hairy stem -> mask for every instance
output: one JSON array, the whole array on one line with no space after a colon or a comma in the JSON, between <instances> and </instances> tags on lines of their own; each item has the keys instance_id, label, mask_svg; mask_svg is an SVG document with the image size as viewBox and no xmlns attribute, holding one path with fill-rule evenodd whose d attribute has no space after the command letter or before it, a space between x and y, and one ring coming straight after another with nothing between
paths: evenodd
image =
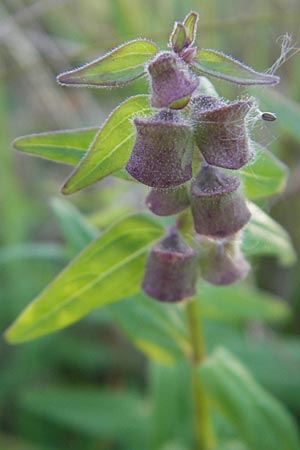
<instances>
[{"instance_id":1,"label":"hairy stem","mask_svg":"<svg viewBox=\"0 0 300 450\"><path fill-rule=\"evenodd\" d=\"M191 374L192 394L194 406L194 419L195 449L197 450L212 450L215 446L215 440L210 415L209 402L198 372L198 368L205 357L205 345L199 308L196 298L192 298L186 305L186 314L189 331L192 350L191 361Z\"/></svg>"}]
</instances>

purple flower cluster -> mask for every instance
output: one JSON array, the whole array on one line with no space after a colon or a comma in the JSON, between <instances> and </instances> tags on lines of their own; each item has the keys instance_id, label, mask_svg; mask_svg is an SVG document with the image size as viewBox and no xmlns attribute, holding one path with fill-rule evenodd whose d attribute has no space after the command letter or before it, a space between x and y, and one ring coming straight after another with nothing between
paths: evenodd
<instances>
[{"instance_id":1,"label":"purple flower cluster","mask_svg":"<svg viewBox=\"0 0 300 450\"><path fill-rule=\"evenodd\" d=\"M185 243L178 230L172 229L170 233L152 249L149 255L142 287L147 294L159 300L169 302L178 301L195 294L195 286L198 273L209 282L216 284L229 284L242 278L248 273L249 265L245 260L235 240L235 234L250 220L250 214L241 190L241 183L239 177L222 169L238 169L247 163L253 155L245 123L245 119L252 107L252 100L243 100L229 104L217 98L195 93L200 81L190 73L184 61L176 53L165 52L159 54L148 66L152 89L152 105L162 109L149 119L138 118L134 120L137 134L132 153L126 167L127 171L137 180L152 188L146 200L147 207L155 214L165 216L179 213L189 207L192 213L195 233L201 237L200 247L197 251ZM196 147L201 151L201 167L197 174L193 174L192 165Z\"/></svg>"},{"instance_id":2,"label":"purple flower cluster","mask_svg":"<svg viewBox=\"0 0 300 450\"><path fill-rule=\"evenodd\" d=\"M236 233L243 228L251 217L242 192L240 178L231 170L237 170L249 162L253 157L253 153L246 124L246 119L253 106L253 99L241 100L229 103L217 98L199 93L199 78L192 73L187 63L193 51L192 40L176 36L172 40L173 51L160 52L148 65L148 72L151 85L151 98L152 106L161 110L149 118L136 118L134 122L136 129L136 140L126 169L135 179L152 188L146 199L147 206L155 215L166 216L179 213L190 208L193 220L193 229L194 237L190 246L184 241L179 229L174 228L150 252L142 285L145 292L152 297L161 301L174 302L193 296L196 291L196 281L199 274L210 283L221 285L232 283L245 277L249 270L249 265L240 251ZM181 29L173 32L180 33ZM197 171L193 170L198 164Z\"/></svg>"}]
</instances>

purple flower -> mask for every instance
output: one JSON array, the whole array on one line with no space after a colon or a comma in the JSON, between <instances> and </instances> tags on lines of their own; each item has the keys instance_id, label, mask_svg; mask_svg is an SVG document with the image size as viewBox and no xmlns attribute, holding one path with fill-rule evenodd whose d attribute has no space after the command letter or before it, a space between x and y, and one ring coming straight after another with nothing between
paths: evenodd
<instances>
[{"instance_id":1,"label":"purple flower","mask_svg":"<svg viewBox=\"0 0 300 450\"><path fill-rule=\"evenodd\" d=\"M229 104L227 104L216 98L202 95L199 95L192 99L191 103L193 107L192 118L194 123L195 137L196 142L207 163L216 166L231 169L239 169L250 161L253 156L253 152L248 135L245 123L245 119L253 105L252 99L239 101Z\"/></svg>"},{"instance_id":2,"label":"purple flower","mask_svg":"<svg viewBox=\"0 0 300 450\"><path fill-rule=\"evenodd\" d=\"M240 250L238 244L235 239L227 241L205 240L201 241L201 249L199 257L201 272L201 276L207 281L216 285L226 285L231 284L245 278L249 272L250 266L248 262Z\"/></svg>"},{"instance_id":3,"label":"purple flower","mask_svg":"<svg viewBox=\"0 0 300 450\"><path fill-rule=\"evenodd\" d=\"M136 179L142 183L149 186L159 188L165 188L177 186L186 182L192 177L192 156L194 145L191 129L187 123L179 117L177 112L167 111L162 111L149 119L136 118L134 122L137 132L136 139L131 156L126 166L126 170Z\"/></svg>"},{"instance_id":4,"label":"purple flower","mask_svg":"<svg viewBox=\"0 0 300 450\"><path fill-rule=\"evenodd\" d=\"M146 204L150 210L155 214L161 216L166 216L179 213L188 207L190 203L188 188L186 184L173 188L165 189L159 189L153 188L148 195L146 199Z\"/></svg>"},{"instance_id":5,"label":"purple flower","mask_svg":"<svg viewBox=\"0 0 300 450\"><path fill-rule=\"evenodd\" d=\"M151 297L164 302L176 302L195 295L196 291L197 268L198 264L196 255L194 250L185 243L176 230L173 229L166 237L153 247L148 257L144 279L142 285L143 290Z\"/></svg>"},{"instance_id":6,"label":"purple flower","mask_svg":"<svg viewBox=\"0 0 300 450\"><path fill-rule=\"evenodd\" d=\"M203 165L191 187L191 205L195 228L196 232L202 235L218 238L223 238L232 235L242 228L250 220L250 213L246 205L244 198L240 189L240 179L236 176L234 176L212 166L207 165Z\"/></svg>"},{"instance_id":7,"label":"purple flower","mask_svg":"<svg viewBox=\"0 0 300 450\"><path fill-rule=\"evenodd\" d=\"M152 106L160 108L164 108L183 109L187 104L192 94L199 85L199 79L190 72L187 65L181 58L174 53L170 52L161 52L153 59L148 66L148 71L150 75L152 92Z\"/></svg>"}]
</instances>

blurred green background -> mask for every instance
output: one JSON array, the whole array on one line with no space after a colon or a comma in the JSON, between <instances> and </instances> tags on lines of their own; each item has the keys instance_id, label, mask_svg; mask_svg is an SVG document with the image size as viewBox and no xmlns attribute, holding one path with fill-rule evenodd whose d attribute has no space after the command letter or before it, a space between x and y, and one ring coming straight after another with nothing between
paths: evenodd
<instances>
[{"instance_id":1,"label":"blurred green background","mask_svg":"<svg viewBox=\"0 0 300 450\"><path fill-rule=\"evenodd\" d=\"M266 71L281 54L280 37L290 32L294 47L300 46L300 0L212 0L208 1L184 0L0 0L0 181L1 230L0 235L0 324L3 332L17 315L89 240L97 227L102 228L118 217L120 209L143 208L143 189L133 190L130 183L109 179L64 200L58 191L70 168L12 151L10 142L19 135L49 130L100 125L115 106L129 95L146 92L146 81L137 81L128 87L108 91L59 87L55 80L55 74L81 64L125 41L138 36L152 39L165 48L174 20L182 20L191 8L200 13L197 45L221 50L242 60L259 71ZM184 383L184 374L170 375L169 370L155 364L150 365L112 321L110 311L87 318L66 330L18 347L10 346L0 339L0 450L103 450L181 449L171 430L185 412L178 380ZM211 321L207 333L210 347L219 339L233 350L265 385L300 419L300 304L299 263L291 268L282 268L274 258L253 259L253 281L259 287L280 297L292 307L292 318L276 325L264 324L259 320L235 321L235 311L231 312L231 324ZM282 83L270 92L263 87L250 91L259 98L262 109L276 112L278 123L261 125L256 131L260 142L280 157L290 168L290 177L284 194L260 202L290 233L298 255L300 247L300 84L300 52L278 68ZM215 81L220 94L230 98L243 94L244 90L221 81ZM91 226L79 224L85 220L71 204L90 219ZM159 399L160 403L154 409L151 398Z\"/></svg>"}]
</instances>

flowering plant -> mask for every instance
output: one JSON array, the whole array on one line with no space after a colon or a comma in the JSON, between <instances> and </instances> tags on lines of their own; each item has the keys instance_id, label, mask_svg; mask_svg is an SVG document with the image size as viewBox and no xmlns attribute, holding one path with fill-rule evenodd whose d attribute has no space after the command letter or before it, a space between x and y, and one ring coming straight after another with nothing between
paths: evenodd
<instances>
[{"instance_id":1,"label":"flowering plant","mask_svg":"<svg viewBox=\"0 0 300 450\"><path fill-rule=\"evenodd\" d=\"M295 257L287 233L250 200L281 191L287 171L282 163L251 139L251 129L258 120L276 120L272 113L261 112L254 98L248 96L231 102L220 97L207 77L215 77L241 85L276 85L280 79L273 74L259 73L233 58L214 50L198 49L195 44L198 15L191 11L181 24L176 22L170 37L168 50L159 50L156 44L146 39L137 39L126 43L86 65L57 76L61 85L103 87L121 86L147 74L151 94L133 96L119 105L99 130L91 129L70 130L20 137L13 143L17 149L58 161L78 165L61 189L64 194L71 194L109 175L149 186L145 204L151 212L135 214L122 219L94 240L70 264L24 311L5 334L11 343L27 341L70 325L96 308L131 297L131 308L158 300L157 305L167 324L167 337L176 347L176 357L172 354L171 361L184 358L190 360L195 424L191 445L200 450L224 449L226 444L218 446L211 415L212 406L218 408L234 429L239 444L253 450L298 450L299 439L292 419L280 404L259 386L238 360L226 349L219 349L206 357L200 317L202 288L207 282L214 286L229 285L245 278L250 272L250 255L262 253L279 255L283 263L292 263ZM151 356L151 346L135 335L133 341ZM180 317L179 328L169 313L172 307ZM161 343L160 354L168 351Z\"/></svg>"}]
</instances>

